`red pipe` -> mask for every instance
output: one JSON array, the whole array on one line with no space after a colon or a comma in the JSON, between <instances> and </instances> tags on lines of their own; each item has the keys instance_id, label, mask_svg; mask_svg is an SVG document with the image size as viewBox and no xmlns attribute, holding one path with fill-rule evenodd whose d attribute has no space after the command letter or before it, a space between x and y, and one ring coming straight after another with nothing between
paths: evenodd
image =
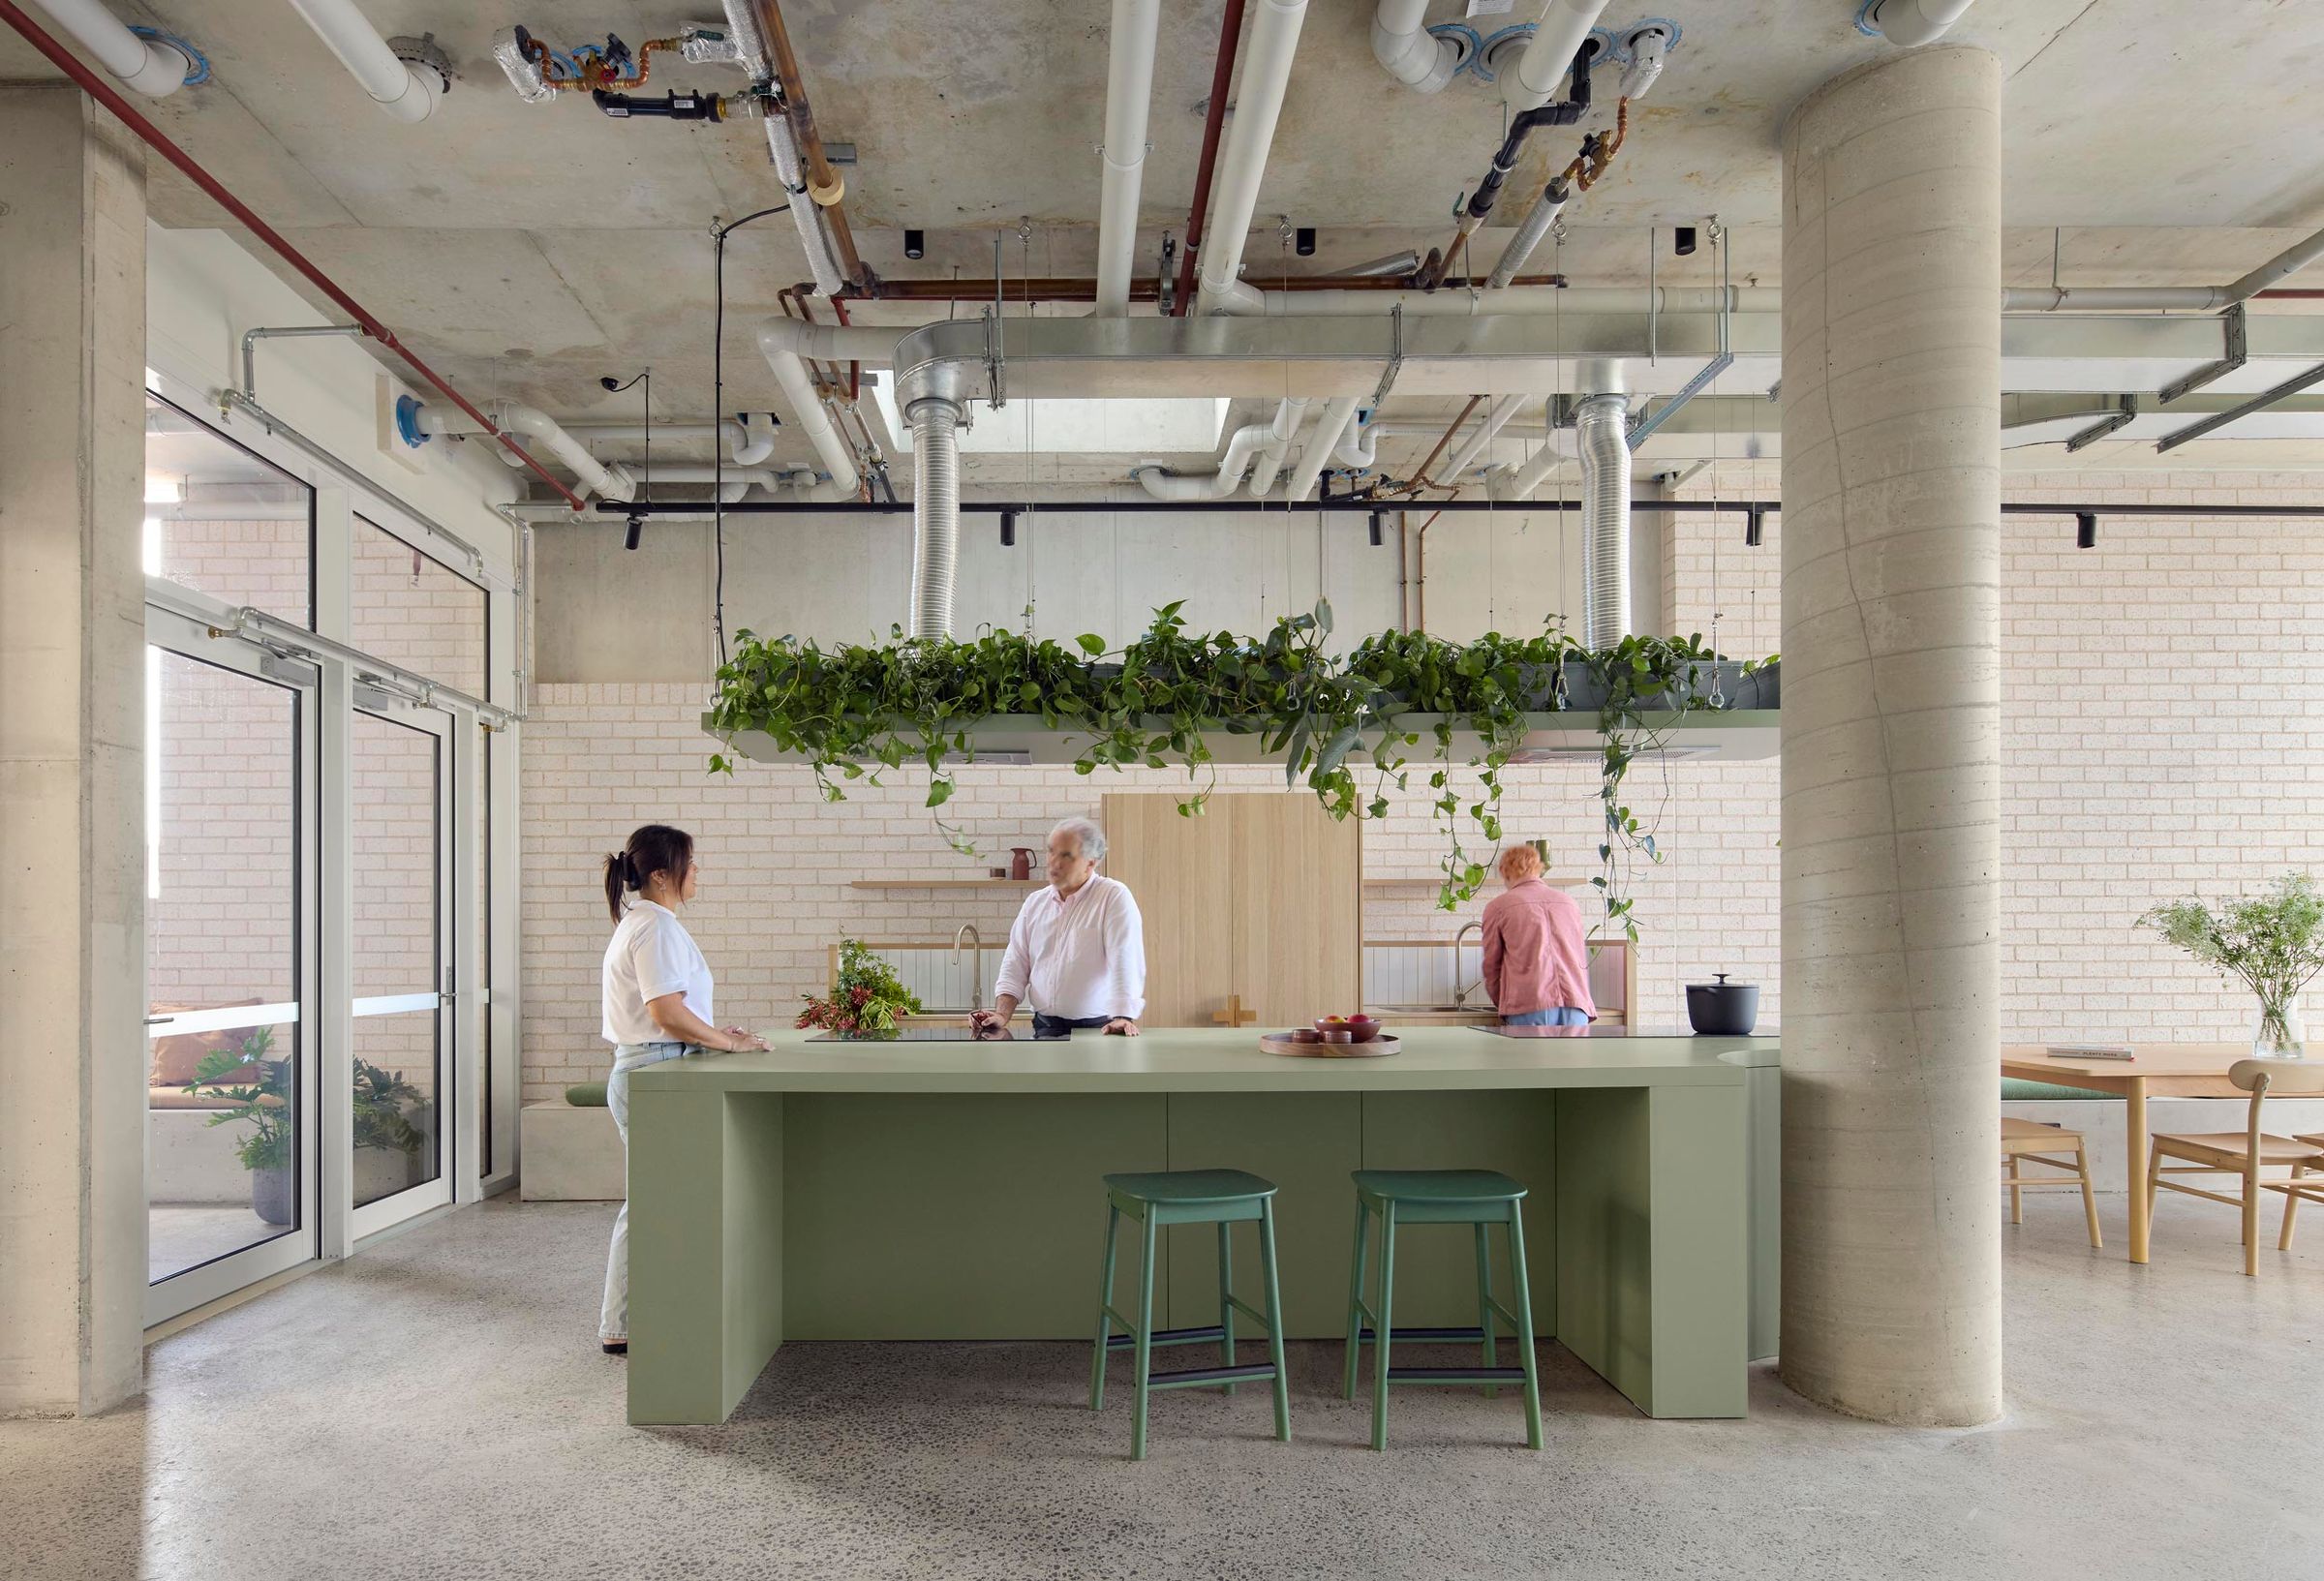
<instances>
[{"instance_id":1,"label":"red pipe","mask_svg":"<svg viewBox=\"0 0 2324 1581\"><path fill-rule=\"evenodd\" d=\"M1198 165L1197 183L1177 279L1173 316L1185 317L1191 304L1197 251L1201 242L1212 178L1244 16L1244 0L1226 0Z\"/></svg>"},{"instance_id":2,"label":"red pipe","mask_svg":"<svg viewBox=\"0 0 2324 1581\"><path fill-rule=\"evenodd\" d=\"M228 211L352 318L364 333L393 351L419 376L544 480L576 511L585 508L584 501L408 349L382 323L134 107L118 93L9 0L0 0L0 16L42 54Z\"/></svg>"}]
</instances>

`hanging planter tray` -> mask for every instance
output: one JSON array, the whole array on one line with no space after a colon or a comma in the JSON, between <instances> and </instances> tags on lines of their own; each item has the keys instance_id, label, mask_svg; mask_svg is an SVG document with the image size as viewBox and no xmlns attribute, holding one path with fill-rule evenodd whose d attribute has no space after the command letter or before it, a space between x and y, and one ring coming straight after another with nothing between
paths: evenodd
<instances>
[{"instance_id":1,"label":"hanging planter tray","mask_svg":"<svg viewBox=\"0 0 2324 1581\"><path fill-rule=\"evenodd\" d=\"M1264 1035L1259 1040L1263 1051L1287 1057L1336 1058L1385 1057L1400 1052L1400 1041L1392 1035L1384 1032L1365 1043L1331 1043L1296 1041L1289 1032Z\"/></svg>"}]
</instances>

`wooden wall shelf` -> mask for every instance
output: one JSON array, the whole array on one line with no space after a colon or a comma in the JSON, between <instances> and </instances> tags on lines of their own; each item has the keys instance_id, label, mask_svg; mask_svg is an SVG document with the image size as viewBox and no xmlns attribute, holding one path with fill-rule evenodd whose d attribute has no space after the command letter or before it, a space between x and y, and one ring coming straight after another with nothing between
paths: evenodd
<instances>
[{"instance_id":1,"label":"wooden wall shelf","mask_svg":"<svg viewBox=\"0 0 2324 1581\"><path fill-rule=\"evenodd\" d=\"M1361 880L1365 888L1422 888L1433 890L1440 888L1442 881L1439 877L1367 877ZM1552 887L1563 888L1581 888L1589 886L1592 881L1589 877L1544 874L1543 881Z\"/></svg>"},{"instance_id":2,"label":"wooden wall shelf","mask_svg":"<svg viewBox=\"0 0 2324 1581\"><path fill-rule=\"evenodd\" d=\"M982 877L959 879L876 880L850 880L849 888L859 890L1012 889L1024 889L1047 880L1034 878L1021 879Z\"/></svg>"}]
</instances>

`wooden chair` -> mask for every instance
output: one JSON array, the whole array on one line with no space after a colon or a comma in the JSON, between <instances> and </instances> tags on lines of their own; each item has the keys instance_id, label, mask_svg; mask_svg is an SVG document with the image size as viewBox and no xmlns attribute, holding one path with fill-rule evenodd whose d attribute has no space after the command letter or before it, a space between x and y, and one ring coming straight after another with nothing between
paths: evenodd
<instances>
[{"instance_id":1,"label":"wooden chair","mask_svg":"<svg viewBox=\"0 0 2324 1581\"><path fill-rule=\"evenodd\" d=\"M2305 1196L2324 1201L2324 1179L2304 1180L2308 1169L2324 1169L2324 1148L2315 1138L2283 1138L2264 1133L2261 1122L2264 1098L2270 1093L2324 1094L2324 1063L2249 1059L2236 1062L2228 1073L2232 1084L2250 1093L2246 1132L2153 1136L2148 1173L2148 1206L2150 1219L2157 1188L2168 1188L2241 1208L2246 1275L2256 1276L2258 1209L2263 1189L2286 1194L2286 1213L2278 1249L2289 1250L2297 1202ZM2226 1172L2242 1176L2242 1195L2231 1196L2165 1178L2162 1160L2167 1157L2187 1161L2167 1173ZM2263 1180L2262 1169L2288 1165L2292 1173L2284 1180Z\"/></svg>"},{"instance_id":2,"label":"wooden chair","mask_svg":"<svg viewBox=\"0 0 2324 1581\"><path fill-rule=\"evenodd\" d=\"M2022 1224L2022 1190L2027 1187L2057 1187L2078 1185L2083 1196L2090 1245L2095 1249L2103 1248L2084 1140L2081 1133L2051 1124L2004 1116L2002 1121L2003 1183L2009 1188L2012 1225ZM2065 1175L2024 1176L2019 1170L2029 1162L2066 1171ZM2070 1149L2071 1158L2048 1156L2050 1149Z\"/></svg>"}]
</instances>

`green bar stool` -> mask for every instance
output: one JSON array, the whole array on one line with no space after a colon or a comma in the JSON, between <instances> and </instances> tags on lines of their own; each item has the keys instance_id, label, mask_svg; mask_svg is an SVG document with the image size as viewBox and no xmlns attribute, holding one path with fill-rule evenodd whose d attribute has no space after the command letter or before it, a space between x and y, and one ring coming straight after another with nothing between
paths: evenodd
<instances>
[{"instance_id":1,"label":"green bar stool","mask_svg":"<svg viewBox=\"0 0 2324 1581\"><path fill-rule=\"evenodd\" d=\"M1114 1350L1135 1350L1135 1403L1132 1429L1132 1458L1146 1459L1149 1390L1221 1384L1230 1394L1239 1380L1272 1378L1275 1438L1289 1443L1290 1425L1272 1212L1275 1184L1238 1170L1209 1170L1105 1175L1109 1202L1097 1333L1092 1364L1090 1410L1101 1410L1108 1355ZM1199 1327L1154 1330L1152 1313L1158 1231L1180 1224L1216 1224L1219 1262L1220 1323ZM1139 1310L1135 1321L1113 1306L1117 1231L1124 1215L1143 1222ZM1264 1287L1264 1312L1233 1293L1230 1227L1243 1221L1257 1222ZM1221 1365L1153 1373L1150 1364L1153 1347L1212 1342L1220 1345ZM1269 1334L1269 1361L1264 1364L1238 1365L1236 1359L1236 1313L1239 1311L1260 1323Z\"/></svg>"},{"instance_id":2,"label":"green bar stool","mask_svg":"<svg viewBox=\"0 0 2324 1581\"><path fill-rule=\"evenodd\" d=\"M1542 1448L1541 1412L1521 1211L1528 1188L1495 1171L1354 1171L1357 1203L1342 1397L1355 1398L1361 1343L1374 1342L1372 1448L1386 1449L1389 1383L1483 1384L1490 1396L1501 1383L1522 1382L1528 1448ZM1395 1234L1400 1224L1466 1224L1474 1227L1480 1323L1474 1327L1393 1327L1391 1316ZM1480 1365L1465 1367L1396 1367L1390 1364L1393 1340L1413 1342L1481 1341ZM1504 1225L1514 1278L1514 1309L1501 1304L1492 1293L1487 1230L1492 1224ZM1377 1303L1364 1301L1369 1220L1381 1219ZM1508 1323L1520 1350L1518 1367L1498 1365L1495 1316Z\"/></svg>"}]
</instances>

